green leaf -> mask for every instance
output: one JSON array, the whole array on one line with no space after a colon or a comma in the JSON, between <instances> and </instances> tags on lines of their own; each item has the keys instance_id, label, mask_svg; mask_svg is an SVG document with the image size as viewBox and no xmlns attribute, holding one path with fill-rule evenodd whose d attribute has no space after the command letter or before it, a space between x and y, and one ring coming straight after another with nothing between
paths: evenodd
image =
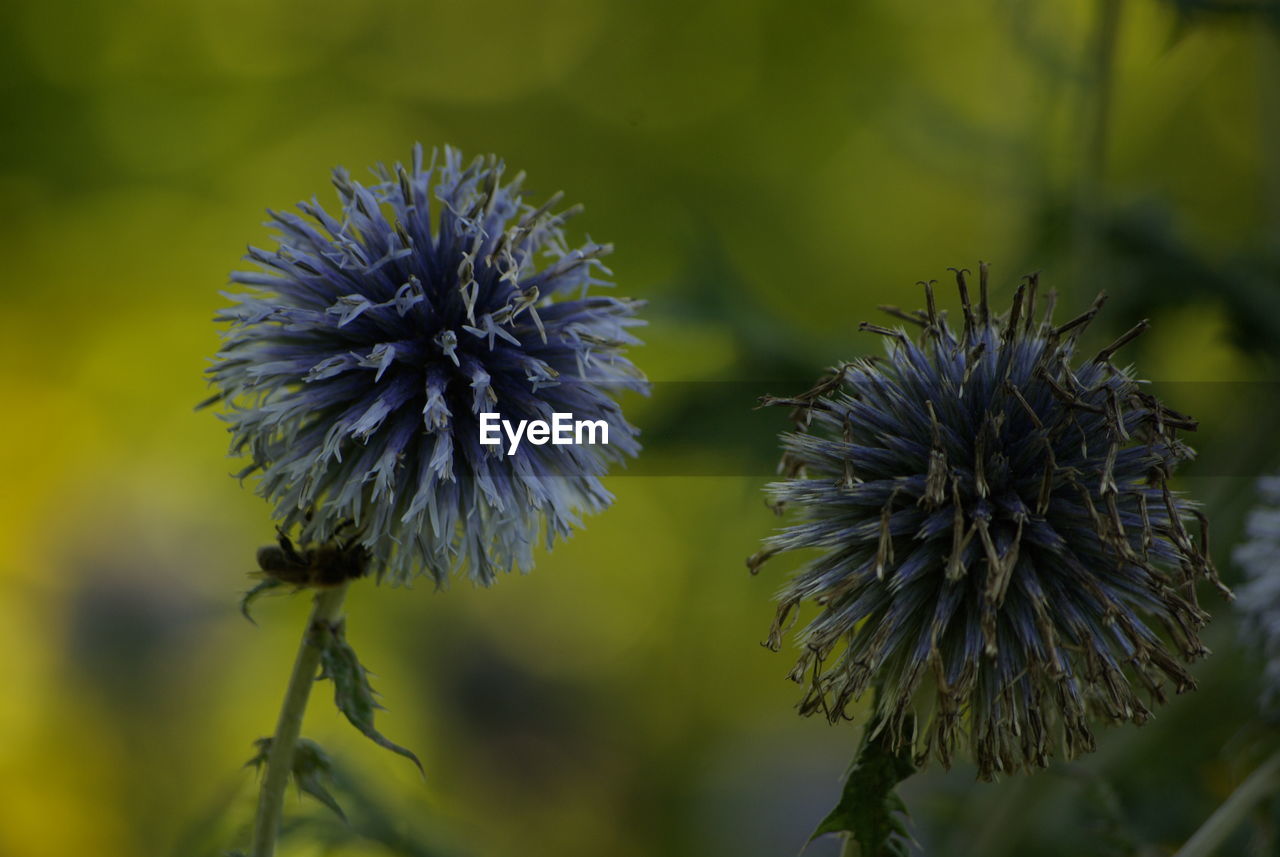
<instances>
[{"instance_id":1,"label":"green leaf","mask_svg":"<svg viewBox=\"0 0 1280 857\"><path fill-rule=\"evenodd\" d=\"M894 788L916 771L908 748L895 753L889 750L887 733L876 734L875 721L868 725L858 757L848 774L839 803L818 826L807 842L829 833L843 833L853 838L858 844L861 857L907 857L910 838L906 826L907 810Z\"/></svg>"},{"instance_id":2,"label":"green leaf","mask_svg":"<svg viewBox=\"0 0 1280 857\"><path fill-rule=\"evenodd\" d=\"M345 639L345 622L327 628L328 632L321 636L321 679L330 679L334 684L335 705L358 730L377 744L410 760L425 774L422 764L413 752L389 740L374 727L374 714L381 706L376 702L375 694L369 683L367 670L360 664L355 652Z\"/></svg>"},{"instance_id":3,"label":"green leaf","mask_svg":"<svg viewBox=\"0 0 1280 857\"><path fill-rule=\"evenodd\" d=\"M296 747L293 765L293 774L300 790L314 798L332 811L345 822L347 817L337 802L325 787L324 781L332 778L332 768L327 756L317 743L306 739L300 739Z\"/></svg>"},{"instance_id":4,"label":"green leaf","mask_svg":"<svg viewBox=\"0 0 1280 857\"><path fill-rule=\"evenodd\" d=\"M404 817L397 807L386 803L384 795L354 772L335 761L335 784L344 806L348 809L353 822L345 825L319 824L308 829L310 840L323 845L322 853L348 853L342 849L357 845L363 846L359 853L365 853L371 843L380 843L388 857L475 857L475 852L464 846L447 832L447 823L424 812L420 807L412 819Z\"/></svg>"},{"instance_id":5,"label":"green leaf","mask_svg":"<svg viewBox=\"0 0 1280 857\"><path fill-rule=\"evenodd\" d=\"M326 780L331 781L333 774L332 765L328 756L317 743L309 739L299 739L295 747L290 774L300 791L314 798L332 811L343 821L347 821L346 815L325 785ZM272 743L272 738L261 738L254 741L259 752L245 765L259 767L266 764Z\"/></svg>"}]
</instances>

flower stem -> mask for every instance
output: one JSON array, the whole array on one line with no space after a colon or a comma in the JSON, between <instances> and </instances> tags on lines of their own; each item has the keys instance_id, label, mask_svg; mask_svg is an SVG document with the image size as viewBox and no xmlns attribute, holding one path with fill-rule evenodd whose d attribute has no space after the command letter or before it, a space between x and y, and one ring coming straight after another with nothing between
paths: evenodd
<instances>
[{"instance_id":1,"label":"flower stem","mask_svg":"<svg viewBox=\"0 0 1280 857\"><path fill-rule=\"evenodd\" d=\"M1235 829L1251 809L1262 799L1273 795L1280 780L1280 752L1277 752L1260 765L1223 803L1187 841L1173 857L1209 857Z\"/></svg>"},{"instance_id":2,"label":"flower stem","mask_svg":"<svg viewBox=\"0 0 1280 857\"><path fill-rule=\"evenodd\" d=\"M1106 167L1115 79L1115 60L1122 0L1097 0L1095 28L1089 50L1089 66L1087 72L1087 90L1083 93L1080 150L1080 163L1074 204L1073 245L1076 267L1075 284L1100 283L1106 269L1102 257L1102 222L1106 213L1105 194Z\"/></svg>"},{"instance_id":3,"label":"flower stem","mask_svg":"<svg viewBox=\"0 0 1280 857\"><path fill-rule=\"evenodd\" d=\"M252 857L272 857L282 818L284 795L290 776L294 754L311 688L315 680L322 655L321 635L339 619L347 583L321 590L316 594L308 623L295 662L268 755L266 771L261 788L253 835Z\"/></svg>"},{"instance_id":4,"label":"flower stem","mask_svg":"<svg viewBox=\"0 0 1280 857\"><path fill-rule=\"evenodd\" d=\"M852 833L846 835L840 853L840 857L862 857L861 849Z\"/></svg>"}]
</instances>

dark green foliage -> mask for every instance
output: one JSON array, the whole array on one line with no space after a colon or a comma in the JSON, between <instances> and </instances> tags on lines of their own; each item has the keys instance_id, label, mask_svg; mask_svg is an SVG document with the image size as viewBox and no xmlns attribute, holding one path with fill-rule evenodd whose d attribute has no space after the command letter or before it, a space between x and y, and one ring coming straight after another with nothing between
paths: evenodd
<instances>
[{"instance_id":1,"label":"dark green foliage","mask_svg":"<svg viewBox=\"0 0 1280 857\"><path fill-rule=\"evenodd\" d=\"M1218 260L1195 243L1186 224L1180 220L1176 210L1157 200L1149 200L1099 214L1090 225L1097 235L1106 266L1101 275L1111 297L1108 308L1121 325L1196 302L1219 305L1228 323L1229 335L1236 346L1254 357L1273 360L1280 356L1280 292L1274 287L1280 275L1280 250L1268 235L1264 241L1251 238L1224 260ZM1036 224L1035 258L1048 258L1058 267L1066 267L1074 250L1064 237L1069 235L1072 211L1067 203L1055 199L1045 204Z\"/></svg>"},{"instance_id":2,"label":"dark green foliage","mask_svg":"<svg viewBox=\"0 0 1280 857\"><path fill-rule=\"evenodd\" d=\"M872 723L868 728L857 758L847 777L840 801L813 833L809 841L829 833L845 833L858 843L862 857L907 857L909 835L906 827L907 813L905 805L894 790L898 784L916 771L908 749L893 750L887 738L887 731L877 729L878 723Z\"/></svg>"}]
</instances>

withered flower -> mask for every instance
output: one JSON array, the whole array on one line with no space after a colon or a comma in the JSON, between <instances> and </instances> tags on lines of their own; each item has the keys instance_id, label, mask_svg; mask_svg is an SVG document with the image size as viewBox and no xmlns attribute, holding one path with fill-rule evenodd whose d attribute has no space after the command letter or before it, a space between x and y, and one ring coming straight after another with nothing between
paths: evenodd
<instances>
[{"instance_id":1,"label":"withered flower","mask_svg":"<svg viewBox=\"0 0 1280 857\"><path fill-rule=\"evenodd\" d=\"M936 307L932 284L925 284L925 311L882 308L920 332L915 341L900 327L860 326L887 339L887 357L860 359L838 366L807 394L765 402L791 406L796 428L782 436L784 479L767 487L774 502L795 510L795 521L767 540L751 567L783 551L818 551L785 586L768 644L776 650L802 602L814 602L821 610L797 635L803 652L790 677L807 686L799 709L838 721L867 690L875 689L873 720L890 735L892 749L913 748L919 765L932 755L948 766L962 746L969 750L981 777L1045 766L1059 742L1068 757L1094 749L1091 720L1145 722L1149 703L1196 685L1184 664L1206 653L1197 633L1209 617L1196 603L1197 579L1218 580L1207 554L1207 524L1195 505L1168 487L1173 467L1194 455L1178 434L1196 427L1195 421L1162 405L1113 355L1147 327L1145 320L1085 362L1073 359L1078 338L1103 305L1104 296L1077 318L1054 325L1052 293L1037 306L1037 277L1019 287L1007 314L993 313L983 264L978 302L971 302L965 271L955 272L963 313L957 332Z\"/></svg>"}]
</instances>

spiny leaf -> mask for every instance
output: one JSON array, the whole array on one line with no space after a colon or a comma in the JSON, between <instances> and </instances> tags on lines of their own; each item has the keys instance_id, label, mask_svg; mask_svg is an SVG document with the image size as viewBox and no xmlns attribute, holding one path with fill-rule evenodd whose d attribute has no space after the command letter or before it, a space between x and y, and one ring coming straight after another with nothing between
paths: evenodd
<instances>
[{"instance_id":1,"label":"spiny leaf","mask_svg":"<svg viewBox=\"0 0 1280 857\"><path fill-rule=\"evenodd\" d=\"M267 763L270 749L274 739L268 737L263 737L255 740L254 745L257 749L257 753L245 763L245 767L249 767L260 768Z\"/></svg>"},{"instance_id":2,"label":"spiny leaf","mask_svg":"<svg viewBox=\"0 0 1280 857\"><path fill-rule=\"evenodd\" d=\"M249 609L253 601L262 594L268 591L283 585L283 582L273 577L268 577L258 583L245 593L240 603L240 609L245 618L252 623L256 624L251 615Z\"/></svg>"},{"instance_id":3,"label":"spiny leaf","mask_svg":"<svg viewBox=\"0 0 1280 857\"><path fill-rule=\"evenodd\" d=\"M410 760L425 774L422 764L413 752L389 740L374 727L374 714L381 706L376 701L374 692L369 683L367 670L360 664L355 652L345 639L345 622L328 627L328 632L322 635L321 678L333 680L335 705L357 729L377 744Z\"/></svg>"},{"instance_id":4,"label":"spiny leaf","mask_svg":"<svg viewBox=\"0 0 1280 857\"><path fill-rule=\"evenodd\" d=\"M309 739L299 739L295 747L291 768L291 777L302 792L311 796L335 813L345 823L347 818L340 806L324 785L324 781L332 779L332 766L328 756L317 743ZM255 742L259 752L245 764L260 767L266 763L272 743L272 738L259 738Z\"/></svg>"},{"instance_id":5,"label":"spiny leaf","mask_svg":"<svg viewBox=\"0 0 1280 857\"><path fill-rule=\"evenodd\" d=\"M300 789L326 806L345 822L346 816L334 797L325 789L324 780L332 777L331 765L327 756L317 743L303 738L296 747L293 765L293 774Z\"/></svg>"},{"instance_id":6,"label":"spiny leaf","mask_svg":"<svg viewBox=\"0 0 1280 857\"><path fill-rule=\"evenodd\" d=\"M858 843L862 857L907 857L910 838L905 825L906 807L894 790L897 784L915 772L909 750L905 749L896 754L889 749L889 739L885 731L877 733L875 722L869 725L856 761L847 777L839 803L820 824L807 842L829 833L846 833Z\"/></svg>"},{"instance_id":7,"label":"spiny leaf","mask_svg":"<svg viewBox=\"0 0 1280 857\"><path fill-rule=\"evenodd\" d=\"M445 827L416 812L414 820L407 819L385 803L385 798L365 780L339 762L335 762L335 780L343 803L349 810L353 822L345 825L330 824L316 825L308 831L310 841L322 845L323 853L347 853L342 849L358 844L366 848L372 843L379 843L390 857L474 857L474 852L469 851L444 831Z\"/></svg>"}]
</instances>

